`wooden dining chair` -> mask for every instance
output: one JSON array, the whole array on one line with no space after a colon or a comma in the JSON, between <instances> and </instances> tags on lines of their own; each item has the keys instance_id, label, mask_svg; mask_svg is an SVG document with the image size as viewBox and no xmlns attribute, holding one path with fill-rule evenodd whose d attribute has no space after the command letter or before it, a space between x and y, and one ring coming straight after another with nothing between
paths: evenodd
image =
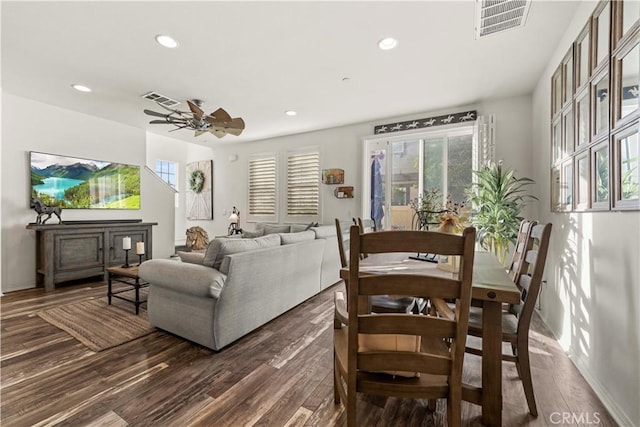
<instances>
[{"instance_id":1,"label":"wooden dining chair","mask_svg":"<svg viewBox=\"0 0 640 427\"><path fill-rule=\"evenodd\" d=\"M350 228L353 224L351 221L345 220L341 220L335 217L335 222L337 239L340 259L342 268L346 268L348 264L349 238Z\"/></svg>"},{"instance_id":2,"label":"wooden dining chair","mask_svg":"<svg viewBox=\"0 0 640 427\"><path fill-rule=\"evenodd\" d=\"M354 218L353 219L354 224L359 226L362 232L374 232L378 231L376 227L375 221L372 219L364 219L364 220L360 217L356 218L358 219Z\"/></svg>"},{"instance_id":3,"label":"wooden dining chair","mask_svg":"<svg viewBox=\"0 0 640 427\"><path fill-rule=\"evenodd\" d=\"M423 299L418 300L412 296L400 297L390 297L387 295L375 295L370 298L370 310L374 312L383 313L400 313L410 311L414 311L419 312L425 308L426 303ZM338 245L342 268L346 268L348 264L350 236L350 229L354 223L336 218L335 221ZM365 255L361 254L360 258L363 259ZM349 281L346 279L345 284Z\"/></svg>"},{"instance_id":4,"label":"wooden dining chair","mask_svg":"<svg viewBox=\"0 0 640 427\"><path fill-rule=\"evenodd\" d=\"M470 304L475 235L475 228L466 228L461 236L427 231L388 231L360 234L360 227L352 226L350 232L350 250L348 292L347 300L336 298L334 330L334 401L345 404L348 427L356 427L357 393L408 398L432 399L447 398L447 425L459 426L461 422L462 373ZM448 278L438 275L360 272L360 253L365 252L372 254L416 251L461 256L461 268L457 278ZM457 306L455 317L451 319L421 314L395 313L371 314L366 310L367 298L373 295L383 295L394 293L456 300ZM372 337L382 341L384 345L363 345ZM420 342L416 347L404 342L414 343L417 336Z\"/></svg>"},{"instance_id":5,"label":"wooden dining chair","mask_svg":"<svg viewBox=\"0 0 640 427\"><path fill-rule=\"evenodd\" d=\"M353 224L359 226L361 233L373 232L377 232L375 221L371 219L362 220L359 216L357 219L353 217ZM361 259L367 258L368 254L365 253L361 254Z\"/></svg>"},{"instance_id":6,"label":"wooden dining chair","mask_svg":"<svg viewBox=\"0 0 640 427\"><path fill-rule=\"evenodd\" d=\"M530 236L533 245L525 252L523 261L528 265L528 270L523 271L516 283L521 293L521 303L517 305L511 305L508 310L503 312L502 323L502 341L511 343L512 355L502 354L502 360L516 363L518 373L522 382L530 413L534 416L538 415L532 381L529 356L529 332L531 320L541 285L548 248L552 224L538 224L531 227ZM471 309L469 324L469 334L478 337L482 337L482 310L475 307ZM466 351L471 354L482 355L482 350L467 346Z\"/></svg>"},{"instance_id":7,"label":"wooden dining chair","mask_svg":"<svg viewBox=\"0 0 640 427\"><path fill-rule=\"evenodd\" d=\"M533 240L531 237L531 230L537 223L537 221L531 221L526 219L521 222L513 254L507 271L511 279L516 283L518 282L519 278L528 268L528 264L526 261L525 256L526 252L532 248Z\"/></svg>"}]
</instances>

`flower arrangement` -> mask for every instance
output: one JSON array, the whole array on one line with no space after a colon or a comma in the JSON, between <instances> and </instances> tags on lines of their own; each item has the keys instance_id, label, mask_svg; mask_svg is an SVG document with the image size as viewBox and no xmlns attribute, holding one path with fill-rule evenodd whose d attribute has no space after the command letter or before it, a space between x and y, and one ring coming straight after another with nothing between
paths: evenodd
<instances>
[{"instance_id":1,"label":"flower arrangement","mask_svg":"<svg viewBox=\"0 0 640 427\"><path fill-rule=\"evenodd\" d=\"M416 221L417 229L428 229L430 225L437 225L451 231L446 232L459 233L469 222L470 211L466 206L464 202L454 202L450 194L447 195L446 202L442 203L442 194L440 190L436 188L432 188L424 191L421 196L412 200L409 205L415 212Z\"/></svg>"},{"instance_id":2,"label":"flower arrangement","mask_svg":"<svg viewBox=\"0 0 640 427\"><path fill-rule=\"evenodd\" d=\"M438 230L439 232L448 233L456 233L460 227L460 221L458 215L452 212L447 212L439 216L440 224Z\"/></svg>"}]
</instances>

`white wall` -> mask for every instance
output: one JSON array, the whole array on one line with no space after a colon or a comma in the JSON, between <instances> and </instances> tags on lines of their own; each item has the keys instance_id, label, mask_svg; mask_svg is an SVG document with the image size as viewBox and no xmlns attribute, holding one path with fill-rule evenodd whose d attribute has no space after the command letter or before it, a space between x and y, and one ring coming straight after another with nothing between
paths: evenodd
<instances>
[{"instance_id":1,"label":"white wall","mask_svg":"<svg viewBox=\"0 0 640 427\"><path fill-rule=\"evenodd\" d=\"M544 72L533 94L533 172L534 177L540 184L541 198L539 218L553 223L552 240L546 268L547 283L541 296L542 316L587 380L622 426L640 425L640 407L638 400L640 393L640 287L640 212L550 213L550 77L596 6L596 2L583 2Z\"/></svg>"},{"instance_id":2,"label":"white wall","mask_svg":"<svg viewBox=\"0 0 640 427\"><path fill-rule=\"evenodd\" d=\"M35 214L29 207L30 182L29 163L29 151L36 151L145 166L145 132L140 129L21 98L4 92L2 96L2 166L1 170L2 196L2 233L0 246L2 251L1 290L6 291L35 287L35 232L24 229L26 225L35 220ZM153 228L154 240L153 251L155 257L167 256L173 252L174 219L173 208L173 194L166 186L160 187L154 178L143 171L141 181L141 210L63 210L62 220L83 220L139 218L148 221L158 220L159 225ZM170 202L171 211L164 208ZM172 247L167 247L169 240ZM92 96L81 94L77 96Z\"/></svg>"},{"instance_id":3,"label":"white wall","mask_svg":"<svg viewBox=\"0 0 640 427\"><path fill-rule=\"evenodd\" d=\"M263 152L276 152L280 153L279 164L280 172L284 171L283 163L285 150L309 146L321 147L321 168L340 168L345 170L345 184L354 186L354 199L336 199L332 193L335 186L321 185L321 194L322 224L332 224L334 218L349 218L361 215L362 151L363 137L371 136L375 125L404 120L417 119L452 112L459 112L477 108L479 114L496 114L496 159L503 159L506 164L516 169L518 176L530 176L532 170L530 161L532 148L531 137L531 96L521 96L506 99L488 100L469 106L453 106L442 110L412 114L407 116L386 118L370 122L241 144L228 144L213 146L215 187L214 196L217 215L224 210L230 210L234 205L240 209L242 226L251 229L252 225L247 225L246 219L247 205L247 163L250 155ZM225 234L228 226L227 215L220 220L210 223L211 229L207 229L210 235ZM285 184L281 172L279 189ZM237 156L237 160L230 162L230 156ZM280 200L284 199L281 191Z\"/></svg>"},{"instance_id":4,"label":"white wall","mask_svg":"<svg viewBox=\"0 0 640 427\"><path fill-rule=\"evenodd\" d=\"M174 210L175 218L174 245L184 245L186 238L185 232L187 228L197 225L201 226L206 230L209 226L210 221L191 221L186 219L186 190L187 186L186 165L192 161L207 160L213 159L213 153L210 147L193 144L159 135L147 133L146 160L148 167L155 171L155 164L157 160L162 160L175 162L178 164L177 177L178 205ZM220 216L214 214L214 220L220 220ZM214 161L214 170L217 167ZM216 182L214 182L214 191L215 187Z\"/></svg>"}]
</instances>

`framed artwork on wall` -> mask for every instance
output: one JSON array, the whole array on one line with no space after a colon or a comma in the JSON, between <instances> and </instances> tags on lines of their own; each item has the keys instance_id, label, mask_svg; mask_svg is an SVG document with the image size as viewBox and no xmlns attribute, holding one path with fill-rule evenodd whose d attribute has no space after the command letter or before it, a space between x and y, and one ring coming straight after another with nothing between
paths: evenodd
<instances>
[{"instance_id":1,"label":"framed artwork on wall","mask_svg":"<svg viewBox=\"0 0 640 427\"><path fill-rule=\"evenodd\" d=\"M550 86L551 113L550 122L550 153L551 211L579 211L640 210L640 149L638 141L640 114L640 13L637 0L600 0L589 18L551 77Z\"/></svg>"},{"instance_id":2,"label":"framed artwork on wall","mask_svg":"<svg viewBox=\"0 0 640 427\"><path fill-rule=\"evenodd\" d=\"M187 219L192 220L213 220L213 160L206 160L187 164L186 169L186 181L187 185L186 198Z\"/></svg>"}]
</instances>

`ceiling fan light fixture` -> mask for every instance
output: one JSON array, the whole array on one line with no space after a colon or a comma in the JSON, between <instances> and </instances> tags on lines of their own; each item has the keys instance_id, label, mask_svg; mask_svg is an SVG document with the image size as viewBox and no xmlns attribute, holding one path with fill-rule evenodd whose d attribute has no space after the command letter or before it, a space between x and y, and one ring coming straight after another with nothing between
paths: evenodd
<instances>
[{"instance_id":1,"label":"ceiling fan light fixture","mask_svg":"<svg viewBox=\"0 0 640 427\"><path fill-rule=\"evenodd\" d=\"M398 44L398 40L392 37L386 37L378 41L378 47L382 50L390 50L395 48Z\"/></svg>"},{"instance_id":2,"label":"ceiling fan light fixture","mask_svg":"<svg viewBox=\"0 0 640 427\"><path fill-rule=\"evenodd\" d=\"M297 112L293 110L286 110L285 113L287 116L296 116L297 114Z\"/></svg>"},{"instance_id":3,"label":"ceiling fan light fixture","mask_svg":"<svg viewBox=\"0 0 640 427\"><path fill-rule=\"evenodd\" d=\"M161 34L155 36L155 39L161 46L172 49L178 48L179 44L175 39L170 36Z\"/></svg>"},{"instance_id":4,"label":"ceiling fan light fixture","mask_svg":"<svg viewBox=\"0 0 640 427\"><path fill-rule=\"evenodd\" d=\"M71 87L76 90L82 92L87 93L92 92L92 89L86 86L79 84L72 84Z\"/></svg>"}]
</instances>

